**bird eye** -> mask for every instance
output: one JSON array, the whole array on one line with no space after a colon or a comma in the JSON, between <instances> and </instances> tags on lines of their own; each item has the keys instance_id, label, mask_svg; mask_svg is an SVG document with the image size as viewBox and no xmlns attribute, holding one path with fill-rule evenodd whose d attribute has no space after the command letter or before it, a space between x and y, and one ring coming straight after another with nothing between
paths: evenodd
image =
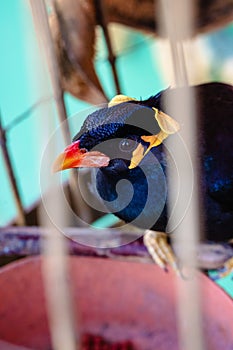
<instances>
[{"instance_id":1,"label":"bird eye","mask_svg":"<svg viewBox=\"0 0 233 350\"><path fill-rule=\"evenodd\" d=\"M135 149L137 145L137 141L133 139L129 138L124 138L126 139L121 140L119 144L119 147L122 152L129 152Z\"/></svg>"}]
</instances>

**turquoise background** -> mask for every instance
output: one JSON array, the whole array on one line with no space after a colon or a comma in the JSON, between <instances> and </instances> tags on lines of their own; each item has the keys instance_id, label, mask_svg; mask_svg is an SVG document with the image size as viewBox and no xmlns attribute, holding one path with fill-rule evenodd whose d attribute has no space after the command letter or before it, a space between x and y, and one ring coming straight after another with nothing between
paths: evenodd
<instances>
[{"instance_id":1,"label":"turquoise background","mask_svg":"<svg viewBox=\"0 0 233 350\"><path fill-rule=\"evenodd\" d=\"M9 0L1 2L0 21L1 28L0 35L0 45L1 49L0 62L0 106L3 126L8 129L7 138L10 152L23 203L27 209L39 200L41 191L39 178L40 170L40 161L45 144L41 137L43 122L45 126L47 121L38 102L47 98L48 94L42 91L39 79L47 74L40 52L28 2L24 0ZM166 87L154 52L157 44L155 38L129 30L128 34L128 43L119 54L117 62L117 67L123 93L136 98L145 98ZM212 68L213 76L218 79L219 75L217 69L223 60L233 56L232 46L232 25L228 28L203 38L204 43L212 44L212 54L215 58L215 64ZM1 186L0 199L0 225L6 225L16 216L16 212L6 172L0 151L0 182ZM106 51L102 45L102 50L96 60L96 69L102 84L110 99L115 93L110 67L106 57ZM70 116L89 107L87 103L78 100L66 93L65 100L68 115ZM232 275L217 282L233 297L233 288ZM15 119L34 105L38 104L22 122L11 127ZM76 133L80 126L71 124L72 134ZM85 114L80 119L80 125L85 115ZM222 43L226 40L225 47Z\"/></svg>"}]
</instances>

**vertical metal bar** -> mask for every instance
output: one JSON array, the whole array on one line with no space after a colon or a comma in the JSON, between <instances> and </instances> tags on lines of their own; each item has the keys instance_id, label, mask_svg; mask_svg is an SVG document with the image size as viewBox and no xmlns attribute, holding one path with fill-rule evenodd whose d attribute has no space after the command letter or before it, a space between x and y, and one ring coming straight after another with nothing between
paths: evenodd
<instances>
[{"instance_id":1,"label":"vertical metal bar","mask_svg":"<svg viewBox=\"0 0 233 350\"><path fill-rule=\"evenodd\" d=\"M106 13L102 0L95 0L96 17L98 22L102 28L107 46L108 52L108 59L110 63L112 71L116 89L117 94L121 94L121 90L117 72L116 67L116 57L113 51L111 40L108 28L106 16Z\"/></svg>"},{"instance_id":2,"label":"vertical metal bar","mask_svg":"<svg viewBox=\"0 0 233 350\"><path fill-rule=\"evenodd\" d=\"M11 160L8 149L7 144L7 140L5 131L2 126L1 117L1 112L0 114L0 144L2 149L3 157L8 175L11 188L16 208L17 212L17 217L16 221L18 225L22 226L26 224L25 212L24 211L23 205L21 199L19 190L14 172L13 166Z\"/></svg>"},{"instance_id":3,"label":"vertical metal bar","mask_svg":"<svg viewBox=\"0 0 233 350\"><path fill-rule=\"evenodd\" d=\"M70 133L69 126L67 118L66 110L63 97L63 91L61 87L59 75L59 69L55 53L47 16L47 12L45 6L42 8L40 0L39 2L30 0L32 12L35 23L36 30L38 30L38 35L40 39L42 45L44 49L43 52L50 77L52 88L53 93L56 100L56 105L58 112L58 117L60 121L62 129L63 136L66 144L70 143ZM43 28L43 35L39 32L39 28ZM40 13L40 16L37 14Z\"/></svg>"},{"instance_id":4,"label":"vertical metal bar","mask_svg":"<svg viewBox=\"0 0 233 350\"><path fill-rule=\"evenodd\" d=\"M160 0L160 7L161 11L159 14L162 19L162 30L168 38L170 45L175 81L177 87L183 87L182 92L176 95L175 99L170 98L166 100L167 106L173 113L181 126L181 130L180 135L188 151L192 163L193 169L184 164L184 153L183 144L172 138L168 142L168 147L173 150L173 154L180 178L180 182L182 186L182 190L187 193L190 189L190 178L193 178L193 190L190 203L184 203L184 197L179 200L176 204L176 210L170 223L170 226L174 233L174 241L181 249L179 259L182 265L189 268L197 268L197 263L195 253L200 231L200 213L199 215L200 202L198 194L199 172L198 174L199 166L197 159L197 148L198 148L196 127L197 121L195 110L195 97L192 92L188 87L187 75L183 50L183 41L190 38L193 25L192 21L194 8L191 5L194 1L186 0ZM178 309L179 329L181 348L185 350L200 350L204 349L204 345L201 322L200 295L200 288L195 271L192 271L192 276L189 276L188 280L180 280L178 284ZM176 192L174 187L178 184L174 180L176 176L170 169L168 173L170 202L170 209L174 210L176 198ZM184 212L185 204L190 206L185 214ZM175 229L175 226L181 217L180 223Z\"/></svg>"},{"instance_id":5,"label":"vertical metal bar","mask_svg":"<svg viewBox=\"0 0 233 350\"><path fill-rule=\"evenodd\" d=\"M63 228L66 224L66 217L63 211L63 203L60 194L57 190L58 183L55 177L51 175L51 165L55 156L56 150L51 146L47 151L47 163L43 168L43 176L49 188L49 192L43 198L52 217L49 217L43 206L41 209L40 218L42 224L48 228L49 234L46 239L43 246L43 252L42 265L46 295L48 316L50 327L53 348L56 350L77 350L76 337L73 311L71 303L71 296L67 280L67 275L69 271L66 242L64 237L57 228L58 222ZM35 26L38 36L41 49L45 59L45 63L49 71L49 77L42 80L45 92L50 82L52 91L56 99L55 104L60 120L63 124L63 135L66 142L70 142L69 137L69 128L66 118L66 114L58 77L58 69L49 28L47 13L44 0L30 0L31 7ZM47 117L47 123L42 136L48 140L55 127L55 123L53 117L53 110L51 104L47 104L42 106L44 113Z\"/></svg>"},{"instance_id":6,"label":"vertical metal bar","mask_svg":"<svg viewBox=\"0 0 233 350\"><path fill-rule=\"evenodd\" d=\"M56 107L64 141L67 146L71 141L71 135L65 106L64 101L64 93L61 87L59 73L59 69L55 53L54 46L49 26L47 13L45 6L43 11L40 6L40 2L34 1L31 0L31 6L34 20L39 32L38 34L43 48L43 52L48 70L51 83L53 96L55 97L56 103L55 105ZM70 192L75 210L76 213L82 217L85 221L89 222L92 216L90 210L82 199L79 189L77 185L78 181L77 177L77 173L75 169L71 169L69 179ZM80 220L79 222L80 226L86 226L84 222ZM53 4L52 0L50 2L53 7ZM37 13L41 13L40 17ZM41 34L43 30L43 36Z\"/></svg>"}]
</instances>

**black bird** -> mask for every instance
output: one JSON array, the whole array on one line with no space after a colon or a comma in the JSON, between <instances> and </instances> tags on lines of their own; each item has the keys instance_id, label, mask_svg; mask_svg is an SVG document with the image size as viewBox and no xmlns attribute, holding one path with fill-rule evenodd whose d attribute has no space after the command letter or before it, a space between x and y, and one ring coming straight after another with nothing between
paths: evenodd
<instances>
[{"instance_id":1,"label":"black bird","mask_svg":"<svg viewBox=\"0 0 233 350\"><path fill-rule=\"evenodd\" d=\"M57 160L54 165L55 171L76 167L97 167L96 184L97 190L111 212L126 222L143 228L166 233L168 219L167 206L168 197L167 188L167 159L168 155L164 147L167 137L177 137L179 128L175 115L167 111L165 100L166 96L176 95L183 88L169 88L146 100L140 101L120 95L115 97L106 108L99 109L87 117L79 133L74 137L73 142ZM233 233L233 111L233 86L221 83L209 83L190 87L196 96L198 121L197 119L199 153L201 170L200 187L203 200L204 213L203 217L205 236L207 240L224 242L232 239ZM161 255L156 261L163 267L166 263ZM172 257L169 262L175 266L175 261ZM149 236L149 246L151 241L151 236ZM165 244L162 238L162 246ZM156 250L156 244L152 244Z\"/></svg>"}]
</instances>

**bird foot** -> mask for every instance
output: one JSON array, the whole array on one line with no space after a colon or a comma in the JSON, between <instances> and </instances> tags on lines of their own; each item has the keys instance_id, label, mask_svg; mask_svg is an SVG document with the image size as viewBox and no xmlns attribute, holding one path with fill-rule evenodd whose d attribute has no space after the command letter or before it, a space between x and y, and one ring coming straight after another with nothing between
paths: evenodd
<instances>
[{"instance_id":1,"label":"bird foot","mask_svg":"<svg viewBox=\"0 0 233 350\"><path fill-rule=\"evenodd\" d=\"M217 272L215 276L214 274L214 279L216 279L216 280L227 276L231 273L233 272L233 257L231 258L225 262L223 267L221 269L217 270Z\"/></svg>"},{"instance_id":2,"label":"bird foot","mask_svg":"<svg viewBox=\"0 0 233 350\"><path fill-rule=\"evenodd\" d=\"M174 271L181 277L181 273L178 266L177 261L177 260L171 247L167 240L167 236L165 233L156 231L146 230L143 240L146 247L147 247L148 251L150 254L155 263L159 265L160 267L166 271L167 271L167 266L171 266Z\"/></svg>"}]
</instances>

